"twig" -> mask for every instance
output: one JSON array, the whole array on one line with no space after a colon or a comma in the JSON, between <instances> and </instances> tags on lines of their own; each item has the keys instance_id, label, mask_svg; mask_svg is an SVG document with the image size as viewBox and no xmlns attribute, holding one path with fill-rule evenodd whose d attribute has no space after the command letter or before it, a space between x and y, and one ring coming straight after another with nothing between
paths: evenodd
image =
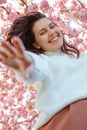
<instances>
[{"instance_id":1,"label":"twig","mask_svg":"<svg viewBox=\"0 0 87 130\"><path fill-rule=\"evenodd\" d=\"M26 5L27 8L28 6L24 0L21 0L24 5Z\"/></svg>"},{"instance_id":2,"label":"twig","mask_svg":"<svg viewBox=\"0 0 87 130\"><path fill-rule=\"evenodd\" d=\"M85 7L81 1L79 0L77 0L82 7L82 8L86 8Z\"/></svg>"},{"instance_id":3,"label":"twig","mask_svg":"<svg viewBox=\"0 0 87 130\"><path fill-rule=\"evenodd\" d=\"M9 130L14 126L15 126L24 122L28 122L31 123L39 114L38 112L36 115L31 118L33 119L28 120L28 119L24 121L18 122L10 126L9 126L7 130Z\"/></svg>"},{"instance_id":4,"label":"twig","mask_svg":"<svg viewBox=\"0 0 87 130\"><path fill-rule=\"evenodd\" d=\"M0 8L4 9L9 16L9 13L7 9L3 6L0 6Z\"/></svg>"}]
</instances>

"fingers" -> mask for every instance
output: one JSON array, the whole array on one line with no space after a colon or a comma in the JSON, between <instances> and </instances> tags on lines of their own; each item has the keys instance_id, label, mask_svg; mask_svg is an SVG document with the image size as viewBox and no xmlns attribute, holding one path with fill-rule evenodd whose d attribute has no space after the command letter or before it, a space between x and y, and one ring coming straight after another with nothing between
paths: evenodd
<instances>
[{"instance_id":1,"label":"fingers","mask_svg":"<svg viewBox=\"0 0 87 130\"><path fill-rule=\"evenodd\" d=\"M14 47L9 43L5 41L3 41L0 47L0 54L4 55L2 56L14 57L16 54L17 53L15 47Z\"/></svg>"},{"instance_id":2,"label":"fingers","mask_svg":"<svg viewBox=\"0 0 87 130\"><path fill-rule=\"evenodd\" d=\"M0 62L7 65L6 62L8 63L7 60L7 56L0 54Z\"/></svg>"},{"instance_id":3,"label":"fingers","mask_svg":"<svg viewBox=\"0 0 87 130\"><path fill-rule=\"evenodd\" d=\"M0 55L0 62L4 63L5 59L3 55Z\"/></svg>"},{"instance_id":4,"label":"fingers","mask_svg":"<svg viewBox=\"0 0 87 130\"><path fill-rule=\"evenodd\" d=\"M21 39L16 36L12 38L12 44L15 46L13 46L7 41L5 41L1 42L0 49L0 62L1 62L6 65L10 66L14 68L17 68L21 70L24 70L25 67L29 65L29 61L26 60L28 59L26 59L24 51L25 51L25 48L21 40ZM22 67L23 68L20 67L21 65Z\"/></svg>"},{"instance_id":5,"label":"fingers","mask_svg":"<svg viewBox=\"0 0 87 130\"><path fill-rule=\"evenodd\" d=\"M20 54L21 55L22 54L23 56L25 49L25 48L22 41L19 37L15 36L14 36L11 41L16 48Z\"/></svg>"},{"instance_id":6,"label":"fingers","mask_svg":"<svg viewBox=\"0 0 87 130\"><path fill-rule=\"evenodd\" d=\"M1 43L0 50L0 54L1 54L6 57L6 56L11 57L17 56L18 57L23 57L24 56L24 52L25 48L20 38L16 36L15 35L12 39L12 43L14 46L11 45L8 41L4 41Z\"/></svg>"}]
</instances>

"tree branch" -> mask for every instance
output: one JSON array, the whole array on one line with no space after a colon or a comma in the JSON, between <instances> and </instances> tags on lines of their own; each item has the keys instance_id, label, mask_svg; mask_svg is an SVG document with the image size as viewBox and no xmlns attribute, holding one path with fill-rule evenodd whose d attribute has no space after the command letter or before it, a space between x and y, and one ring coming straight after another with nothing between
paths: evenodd
<instances>
[{"instance_id":1,"label":"tree branch","mask_svg":"<svg viewBox=\"0 0 87 130\"><path fill-rule=\"evenodd\" d=\"M82 8L86 8L85 7L81 1L79 0L77 0L78 2L82 7Z\"/></svg>"},{"instance_id":2,"label":"tree branch","mask_svg":"<svg viewBox=\"0 0 87 130\"><path fill-rule=\"evenodd\" d=\"M0 6L0 8L1 8L6 11L6 12L9 16L9 13L7 9L3 6Z\"/></svg>"},{"instance_id":3,"label":"tree branch","mask_svg":"<svg viewBox=\"0 0 87 130\"><path fill-rule=\"evenodd\" d=\"M24 0L21 0L24 5L26 5L27 8L28 6Z\"/></svg>"}]
</instances>

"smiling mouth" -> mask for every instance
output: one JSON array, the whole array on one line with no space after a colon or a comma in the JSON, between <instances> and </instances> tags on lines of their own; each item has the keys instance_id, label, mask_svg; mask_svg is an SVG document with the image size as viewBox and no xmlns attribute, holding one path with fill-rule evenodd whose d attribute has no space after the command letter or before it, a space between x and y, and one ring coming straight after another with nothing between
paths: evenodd
<instances>
[{"instance_id":1,"label":"smiling mouth","mask_svg":"<svg viewBox=\"0 0 87 130\"><path fill-rule=\"evenodd\" d=\"M56 35L58 36L52 38L49 42L50 43L54 42L58 40L60 36L60 34Z\"/></svg>"},{"instance_id":2,"label":"smiling mouth","mask_svg":"<svg viewBox=\"0 0 87 130\"><path fill-rule=\"evenodd\" d=\"M55 42L58 38L59 37L56 37L54 38L49 42Z\"/></svg>"},{"instance_id":3,"label":"smiling mouth","mask_svg":"<svg viewBox=\"0 0 87 130\"><path fill-rule=\"evenodd\" d=\"M56 42L58 40L58 36L55 37L49 41L49 43Z\"/></svg>"}]
</instances>

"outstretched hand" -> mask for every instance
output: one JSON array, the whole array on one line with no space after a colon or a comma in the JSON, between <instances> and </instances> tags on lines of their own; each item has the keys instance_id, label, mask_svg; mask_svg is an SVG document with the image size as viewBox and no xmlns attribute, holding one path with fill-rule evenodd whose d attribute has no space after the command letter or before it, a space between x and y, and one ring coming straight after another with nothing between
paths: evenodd
<instances>
[{"instance_id":1,"label":"outstretched hand","mask_svg":"<svg viewBox=\"0 0 87 130\"><path fill-rule=\"evenodd\" d=\"M0 62L1 62L6 65L18 70L23 71L30 65L32 64L32 59L29 60L31 61L28 61L25 55L24 50L25 52L25 48L23 44L23 43L19 37L15 36L11 39L13 40L11 41L13 45L12 45L7 41L5 41L1 42L0 49Z\"/></svg>"}]
</instances>

